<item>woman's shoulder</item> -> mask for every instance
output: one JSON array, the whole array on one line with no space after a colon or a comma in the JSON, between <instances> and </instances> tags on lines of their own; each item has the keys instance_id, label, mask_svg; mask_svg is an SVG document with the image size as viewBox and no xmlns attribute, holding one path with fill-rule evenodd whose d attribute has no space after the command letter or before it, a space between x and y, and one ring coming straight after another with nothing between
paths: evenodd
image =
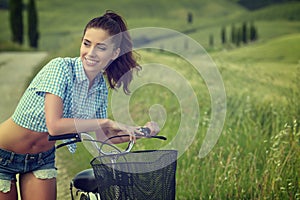
<instances>
[{"instance_id":1,"label":"woman's shoulder","mask_svg":"<svg viewBox=\"0 0 300 200\"><path fill-rule=\"evenodd\" d=\"M48 64L53 65L62 65L71 66L75 65L75 64L78 60L80 58L76 57L56 57L58 58L54 58L50 60Z\"/></svg>"},{"instance_id":2,"label":"woman's shoulder","mask_svg":"<svg viewBox=\"0 0 300 200\"><path fill-rule=\"evenodd\" d=\"M77 57L72 58L70 57L58 57L50 60L46 65L42 71L59 71L70 72L74 71L74 67L78 61L79 60L81 60Z\"/></svg>"}]
</instances>

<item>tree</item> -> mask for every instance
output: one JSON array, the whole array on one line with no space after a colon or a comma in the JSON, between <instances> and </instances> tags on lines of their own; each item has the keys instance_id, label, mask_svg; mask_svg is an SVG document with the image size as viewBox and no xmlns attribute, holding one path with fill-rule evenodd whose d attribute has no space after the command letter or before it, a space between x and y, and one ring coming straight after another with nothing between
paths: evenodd
<instances>
[{"instance_id":1,"label":"tree","mask_svg":"<svg viewBox=\"0 0 300 200\"><path fill-rule=\"evenodd\" d=\"M253 41L257 40L258 36L257 34L257 30L254 24L254 22L251 22L250 29L250 41Z\"/></svg>"},{"instance_id":2,"label":"tree","mask_svg":"<svg viewBox=\"0 0 300 200\"><path fill-rule=\"evenodd\" d=\"M188 12L187 17L187 22L190 24L192 24L193 20L193 14L190 12Z\"/></svg>"},{"instance_id":3,"label":"tree","mask_svg":"<svg viewBox=\"0 0 300 200\"><path fill-rule=\"evenodd\" d=\"M240 46L241 40L242 42L242 28L238 28L237 30L236 28L236 34L237 38L236 36L236 43L235 41L236 45L236 46Z\"/></svg>"},{"instance_id":4,"label":"tree","mask_svg":"<svg viewBox=\"0 0 300 200\"><path fill-rule=\"evenodd\" d=\"M21 44L23 44L23 14L22 16L23 5L22 0L10 0L9 3L10 14L9 18L10 20L10 24L12 35L12 41Z\"/></svg>"},{"instance_id":5,"label":"tree","mask_svg":"<svg viewBox=\"0 0 300 200\"><path fill-rule=\"evenodd\" d=\"M248 35L247 31L248 31L247 27L247 23L245 21L242 26L242 39L243 43L247 43L248 41Z\"/></svg>"},{"instance_id":6,"label":"tree","mask_svg":"<svg viewBox=\"0 0 300 200\"><path fill-rule=\"evenodd\" d=\"M226 42L226 28L224 25L221 30L221 38L222 44L225 44Z\"/></svg>"},{"instance_id":7,"label":"tree","mask_svg":"<svg viewBox=\"0 0 300 200\"><path fill-rule=\"evenodd\" d=\"M232 24L231 29L231 43L234 43L232 44L236 43L236 33L235 26L236 25Z\"/></svg>"},{"instance_id":8,"label":"tree","mask_svg":"<svg viewBox=\"0 0 300 200\"><path fill-rule=\"evenodd\" d=\"M213 34L210 34L209 37L209 44L212 48L214 45L214 38Z\"/></svg>"},{"instance_id":9,"label":"tree","mask_svg":"<svg viewBox=\"0 0 300 200\"><path fill-rule=\"evenodd\" d=\"M38 31L38 19L36 7L35 2L35 0L30 0L28 6L28 33L29 43L31 47L36 48L38 47L39 32Z\"/></svg>"}]
</instances>

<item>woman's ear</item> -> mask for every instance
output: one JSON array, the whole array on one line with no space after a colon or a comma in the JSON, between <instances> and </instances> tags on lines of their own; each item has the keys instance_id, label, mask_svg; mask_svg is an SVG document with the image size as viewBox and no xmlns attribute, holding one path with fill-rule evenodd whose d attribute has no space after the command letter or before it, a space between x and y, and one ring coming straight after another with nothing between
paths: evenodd
<instances>
[{"instance_id":1,"label":"woman's ear","mask_svg":"<svg viewBox=\"0 0 300 200\"><path fill-rule=\"evenodd\" d=\"M118 59L118 57L120 53L120 48L116 48L118 49L114 50L112 57L112 60L115 60L117 57Z\"/></svg>"}]
</instances>

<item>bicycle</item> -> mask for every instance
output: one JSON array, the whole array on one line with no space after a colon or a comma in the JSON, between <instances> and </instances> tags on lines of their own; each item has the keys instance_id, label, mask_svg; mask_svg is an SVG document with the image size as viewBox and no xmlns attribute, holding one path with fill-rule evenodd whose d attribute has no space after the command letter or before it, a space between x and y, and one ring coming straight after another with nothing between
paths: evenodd
<instances>
[{"instance_id":1,"label":"bicycle","mask_svg":"<svg viewBox=\"0 0 300 200\"><path fill-rule=\"evenodd\" d=\"M49 136L49 141L70 139L70 142L61 143L55 147L58 148L74 143L87 141L90 146L85 146L92 155L99 154L90 161L91 167L76 174L70 183L70 189L71 199L74 200L73 187L77 188L76 196L80 195L80 200L101 199L107 200L111 199L115 200L148 199L146 200L171 199L175 199L175 193L177 157L177 150L153 150L131 151L134 145L134 141L129 141L126 150L121 150L113 144L108 143L109 140L118 137L127 137L130 135L124 135L114 136L104 141L100 141L96 140L87 133L73 133L57 136ZM151 136L148 128L141 127L139 131L144 135L135 133L137 137L144 138L154 138L166 140L165 136Z\"/></svg>"}]
</instances>

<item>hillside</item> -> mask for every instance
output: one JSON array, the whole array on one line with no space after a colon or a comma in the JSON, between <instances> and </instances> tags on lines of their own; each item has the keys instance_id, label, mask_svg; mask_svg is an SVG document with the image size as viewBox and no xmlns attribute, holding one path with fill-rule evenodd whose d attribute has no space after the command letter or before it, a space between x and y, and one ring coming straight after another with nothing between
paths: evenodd
<instances>
[{"instance_id":1,"label":"hillside","mask_svg":"<svg viewBox=\"0 0 300 200\"><path fill-rule=\"evenodd\" d=\"M278 29L269 31L265 33L265 27L269 27L274 29L274 24L276 25L278 20L298 24L299 15L300 3L296 2L270 6L256 11L249 11L233 1L223 0L210 1L200 0L182 1L158 0L154 0L150 2L141 2L137 0L122 1L117 4L106 1L100 3L96 0L92 0L88 3L81 1L76 2L69 0L64 1L55 0L51 1L37 1L37 5L39 14L39 28L41 37L40 42L40 50L52 51L60 53L74 47L74 45L68 45L71 43L77 42L81 39L82 30L84 26L90 18L101 14L108 9L114 10L120 13L126 18L129 28L144 27L150 26L153 27L161 27L174 29L181 32L186 33L206 47L208 47L208 39L210 34L214 34L216 44L220 43L219 38L221 26L225 25L229 26L233 23L237 24L245 21L255 20L259 26L260 40L269 37L269 34L284 34L291 29L293 29L294 25L284 23L284 25ZM0 29L1 33L0 38L0 50L6 47L10 40L10 31L8 21L8 10L0 10L0 18L4 19L0 25ZM193 23L187 24L187 14L190 12L193 16ZM26 12L24 12L24 22L26 25ZM28 38L25 34L25 43ZM274 23L269 25L270 20ZM291 30L297 32L299 29ZM28 2L24 0L24 3Z\"/></svg>"},{"instance_id":2,"label":"hillside","mask_svg":"<svg viewBox=\"0 0 300 200\"><path fill-rule=\"evenodd\" d=\"M50 1L37 1L37 6L39 14L39 29L41 34L40 49L49 51L53 50L57 51L57 46L62 46L61 42L68 42L81 37L82 29L88 20L103 13L107 9L113 10L122 14L126 19L130 28L149 26L171 28L180 31L193 28L200 25L211 24L215 20L221 20L233 18L244 11L242 7L234 3L222 0L210 1L201 0L183 1L157 0L140 2L142 1L137 0L121 1L117 3L112 3L108 1L102 1L92 0L87 3L84 1L76 1L68 0L64 1L56 0ZM1 19L7 19L2 22L0 28L1 34L0 41L8 41L10 37L8 18L8 11L4 10L0 10L0 15ZM193 24L187 25L187 12L193 13ZM26 23L26 12L24 12L24 23Z\"/></svg>"},{"instance_id":3,"label":"hillside","mask_svg":"<svg viewBox=\"0 0 300 200\"><path fill-rule=\"evenodd\" d=\"M98 15L108 9L114 10L120 13L126 18L129 28L144 27L151 26L169 28L185 33L211 52L217 52L211 55L217 59L219 57L228 63L232 63L240 65L245 63L257 66L263 66L259 63L269 63L263 65L271 65L270 63L279 63L279 70L285 62L292 63L296 63L299 58L297 54L299 51L297 46L299 39L298 35L300 28L300 23L298 19L300 7L300 2L294 2L269 6L265 8L253 11L249 11L239 5L233 1L221 0L210 1L202 0L180 1L160 0L154 0L150 2L142 2L135 0L122 1L117 4L105 1L100 3L96 0L92 0L87 3L83 1L78 1L75 3L71 0L62 1L58 0L50 1L37 1L37 5L39 12L41 38L40 43L40 50L45 50L51 52L50 56L77 56L83 27L90 18ZM258 28L259 41L238 48L228 45L222 46L220 40L220 31L222 26L226 26L227 30L227 37L229 40L230 34L230 28L233 23L239 27L244 20L248 21L253 20ZM10 35L8 24L8 20L4 20L0 27L1 34L0 36L1 46L9 41ZM209 47L208 40L210 34L213 34L215 39L213 48ZM193 23L187 24L187 12L193 13ZM8 12L4 10L0 10L0 15L2 19L8 18ZM146 33L145 37L149 34L154 33ZM26 11L23 16L26 17Z\"/></svg>"},{"instance_id":4,"label":"hillside","mask_svg":"<svg viewBox=\"0 0 300 200\"><path fill-rule=\"evenodd\" d=\"M233 70L235 65L251 64L253 66L268 66L276 64L277 69L281 69L285 62L292 63L296 63L299 58L297 45L299 40L297 35L300 29L300 24L297 20L297 12L300 8L300 3L295 2L278 5L274 5L254 11L249 11L232 1L222 0L211 1L199 0L192 0L188 2L180 1L160 0L154 0L150 2L141 2L138 0L131 0L115 4L105 1L100 3L96 0L93 0L88 3L79 1L75 4L70 0L62 1L55 0L51 1L37 1L37 5L39 10L41 39L40 42L40 50L51 51L50 57L59 56L77 56L83 27L88 19L102 13L107 9L111 9L121 13L127 20L129 28L153 26L175 29L186 34L195 40L206 49L217 53L211 55L216 59L220 59L232 64ZM253 20L258 28L259 40L255 43L237 48L228 45L222 46L220 40L220 32L221 26L227 26L227 37L230 38L230 26L234 24L238 26L245 20ZM0 37L1 45L5 44L10 36L7 20L3 22L0 26L1 33ZM213 34L215 39L215 45L212 50L207 42L210 34ZM187 24L187 12L193 13L193 24ZM0 16L8 18L8 13L4 10L0 10ZM149 34L154 33L146 33L145 37Z\"/></svg>"},{"instance_id":5,"label":"hillside","mask_svg":"<svg viewBox=\"0 0 300 200\"><path fill-rule=\"evenodd\" d=\"M286 35L266 42L240 48L235 50L213 53L212 56L217 63L219 67L226 86L228 95L246 94L256 99L257 102L262 102L266 101L274 103L282 103L286 101L292 88L296 90L300 86L295 75L300 73L299 62L299 54L300 48L298 44L300 43L300 34L292 34L290 35Z\"/></svg>"}]
</instances>

